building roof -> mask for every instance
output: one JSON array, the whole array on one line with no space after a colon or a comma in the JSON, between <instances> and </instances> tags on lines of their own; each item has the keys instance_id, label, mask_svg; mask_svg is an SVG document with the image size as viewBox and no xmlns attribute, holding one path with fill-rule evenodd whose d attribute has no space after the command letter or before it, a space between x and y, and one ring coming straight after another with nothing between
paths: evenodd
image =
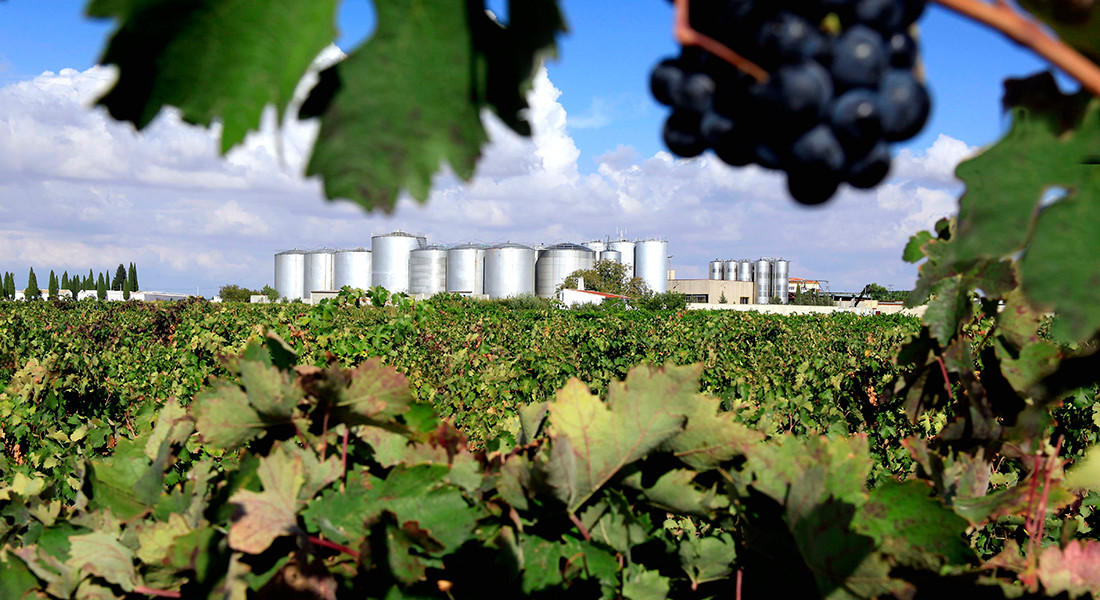
<instances>
[{"instance_id":1,"label":"building roof","mask_svg":"<svg viewBox=\"0 0 1100 600\"><path fill-rule=\"evenodd\" d=\"M614 294L595 291L589 290L583 290L572 289L568 290L571 291L599 296L607 298L615 298L630 299L631 297L627 296Z\"/></svg>"}]
</instances>

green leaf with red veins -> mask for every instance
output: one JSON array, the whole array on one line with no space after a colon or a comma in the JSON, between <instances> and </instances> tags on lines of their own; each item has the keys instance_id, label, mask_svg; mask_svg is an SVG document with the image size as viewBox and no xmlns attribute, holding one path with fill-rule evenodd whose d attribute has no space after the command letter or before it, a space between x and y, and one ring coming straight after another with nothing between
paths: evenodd
<instances>
[{"instance_id":1,"label":"green leaf with red veins","mask_svg":"<svg viewBox=\"0 0 1100 600\"><path fill-rule=\"evenodd\" d=\"M233 383L222 381L216 381L212 389L198 394L191 408L197 430L202 437L203 442L218 448L229 449L240 447L259 436L263 432L266 425L255 409L250 405L246 393Z\"/></svg>"},{"instance_id":2,"label":"green leaf with red veins","mask_svg":"<svg viewBox=\"0 0 1100 600\"><path fill-rule=\"evenodd\" d=\"M198 0L190 2L171 0L91 0L87 8L88 16L115 19L118 24L100 61L120 67L118 81L99 101L115 119L129 121L142 130L167 106L178 107L184 121L210 127L215 121L222 123L222 153L244 140L247 131L258 127L263 109L272 104L280 121L297 85L313 60L334 39L337 0L271 0L259 3L247 0Z\"/></svg>"},{"instance_id":3,"label":"green leaf with red veins","mask_svg":"<svg viewBox=\"0 0 1100 600\"><path fill-rule=\"evenodd\" d=\"M688 416L697 408L696 393L701 365L683 366L670 366L660 369L643 366L631 370L624 382L611 382L606 404L588 390L587 386L575 379L569 381L549 408L550 437L553 445L547 467L550 479L556 486L556 492L570 512L577 509L624 466L643 457L683 430ZM562 447L567 439L568 448Z\"/></svg>"},{"instance_id":4,"label":"green leaf with red veins","mask_svg":"<svg viewBox=\"0 0 1100 600\"><path fill-rule=\"evenodd\" d=\"M672 452L675 456L694 469L701 471L717 467L728 460L745 453L747 448L764 439L763 433L751 430L735 420L736 415L731 412L720 411L721 400L708 396L698 395L693 409L683 430L662 445L662 449Z\"/></svg>"},{"instance_id":5,"label":"green leaf with red veins","mask_svg":"<svg viewBox=\"0 0 1100 600\"><path fill-rule=\"evenodd\" d=\"M245 553L258 554L266 550L276 538L292 532L297 526L298 495L306 481L302 450L284 445L275 446L270 455L261 458L257 473L263 487L261 492L242 490L231 496L229 502L238 506L241 511L229 527L228 543L231 548Z\"/></svg>"},{"instance_id":6,"label":"green leaf with red veins","mask_svg":"<svg viewBox=\"0 0 1100 600\"><path fill-rule=\"evenodd\" d=\"M406 412L413 401L407 378L391 366L383 365L380 358L373 357L349 372L352 380L347 387L339 392L333 415L338 421L351 425L366 424L388 421Z\"/></svg>"},{"instance_id":7,"label":"green leaf with red veins","mask_svg":"<svg viewBox=\"0 0 1100 600\"><path fill-rule=\"evenodd\" d=\"M115 536L99 533L91 533L83 535L70 536L70 556L65 564L83 573L99 577L129 592L133 591L137 584L133 563L133 556L130 550L121 544Z\"/></svg>"}]
</instances>

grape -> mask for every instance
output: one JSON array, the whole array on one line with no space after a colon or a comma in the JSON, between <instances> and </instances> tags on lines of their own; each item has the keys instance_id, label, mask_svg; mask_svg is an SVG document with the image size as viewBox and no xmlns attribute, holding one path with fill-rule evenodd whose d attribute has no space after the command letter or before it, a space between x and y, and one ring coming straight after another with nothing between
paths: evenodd
<instances>
[{"instance_id":1,"label":"grape","mask_svg":"<svg viewBox=\"0 0 1100 600\"><path fill-rule=\"evenodd\" d=\"M854 187L868 189L875 187L885 178L889 171L891 163L891 158L888 147L885 143L880 142L865 156L854 162L848 171L846 180Z\"/></svg>"},{"instance_id":2,"label":"grape","mask_svg":"<svg viewBox=\"0 0 1100 600\"><path fill-rule=\"evenodd\" d=\"M676 156L693 157L711 147L720 160L734 166L752 164L787 172L788 189L795 200L808 205L828 201L842 183L867 190L880 184L890 172L891 160L889 143L916 136L930 116L930 94L915 73L918 47L909 27L924 11L928 0L691 0L689 20L694 27L758 66L767 76L749 68L744 70L696 46L684 47L680 56L662 61L651 72L650 85L654 98L672 108L663 130L664 143Z\"/></svg>"},{"instance_id":3,"label":"grape","mask_svg":"<svg viewBox=\"0 0 1100 600\"><path fill-rule=\"evenodd\" d=\"M876 88L886 66L886 56L884 51L882 38L877 32L863 25L857 25L850 28L835 41L832 54L831 73L838 87L845 89L856 87Z\"/></svg>"},{"instance_id":4,"label":"grape","mask_svg":"<svg viewBox=\"0 0 1100 600\"><path fill-rule=\"evenodd\" d=\"M883 78L881 93L882 122L885 139L889 141L901 141L911 138L923 128L930 111L930 99L926 88L910 72L903 70L890 70Z\"/></svg>"},{"instance_id":5,"label":"grape","mask_svg":"<svg viewBox=\"0 0 1100 600\"><path fill-rule=\"evenodd\" d=\"M905 8L904 4L895 0L857 0L854 6L854 18L860 23L866 24L880 32L889 34L901 28L905 14Z\"/></svg>"},{"instance_id":6,"label":"grape","mask_svg":"<svg viewBox=\"0 0 1100 600\"><path fill-rule=\"evenodd\" d=\"M650 89L653 96L659 103L672 106L674 103L674 99L683 83L684 73L676 59L664 59L651 71L650 80Z\"/></svg>"},{"instance_id":7,"label":"grape","mask_svg":"<svg viewBox=\"0 0 1100 600\"><path fill-rule=\"evenodd\" d=\"M707 144L699 130L700 114L688 111L674 111L666 121L663 132L663 138L666 145L672 153L685 158L697 156L706 150Z\"/></svg>"},{"instance_id":8,"label":"grape","mask_svg":"<svg viewBox=\"0 0 1100 600\"><path fill-rule=\"evenodd\" d=\"M890 36L886 43L886 48L889 55L889 64L894 67L903 68L909 68L914 66L916 62L917 52L917 48L913 39L907 33L897 32Z\"/></svg>"},{"instance_id":9,"label":"grape","mask_svg":"<svg viewBox=\"0 0 1100 600\"><path fill-rule=\"evenodd\" d=\"M882 135L881 116L878 95L870 90L856 89L845 93L835 100L830 108L829 117L833 129L846 152L853 155L862 155L877 143Z\"/></svg>"}]
</instances>

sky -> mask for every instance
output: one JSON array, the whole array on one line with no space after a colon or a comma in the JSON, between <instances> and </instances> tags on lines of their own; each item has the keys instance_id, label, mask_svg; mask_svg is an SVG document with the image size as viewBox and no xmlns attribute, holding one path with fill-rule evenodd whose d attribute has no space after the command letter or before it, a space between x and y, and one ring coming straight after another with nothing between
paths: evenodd
<instances>
[{"instance_id":1,"label":"sky","mask_svg":"<svg viewBox=\"0 0 1100 600\"><path fill-rule=\"evenodd\" d=\"M667 238L677 278L706 278L708 260L778 256L791 260L790 276L827 280L832 290L857 290L869 282L909 290L917 270L900 259L907 237L955 211L963 185L953 177L955 165L997 139L1008 125L1000 109L1001 81L1047 68L1043 62L994 33L936 6L921 19L921 49L933 100L933 115L922 134L895 148L894 166L885 184L870 192L844 187L829 204L806 208L787 197L784 175L755 167L731 168L709 154L690 160L676 159L661 147L660 130L667 111L648 96L648 73L654 64L677 51L671 36L671 5L665 0L563 0L570 32L559 41L559 56L539 70L530 99L534 136L521 139L488 113L482 115L490 139L472 182L461 182L445 169L438 174L426 205L404 197L393 214L368 213L348 201L325 201L319 181L301 176L318 124L293 121L276 131L273 111L267 111L262 129L224 157L218 155L218 127L203 129L185 124L169 109L141 133L91 107L113 82L116 71L96 64L114 25L84 18L81 0L10 0L0 3L0 271L12 271L21 287L31 266L42 283L48 273L113 272L118 263L136 262L142 289L214 295L224 283L256 288L273 282L273 253L290 248L369 247L371 235L399 229L426 234L432 243L519 241L525 243L579 242L615 236ZM375 20L369 1L344 0L338 19L339 38L318 60L335 60L370 36ZM490 0L488 6L506 19L505 2ZM309 90L309 75L298 91Z\"/></svg>"}]
</instances>

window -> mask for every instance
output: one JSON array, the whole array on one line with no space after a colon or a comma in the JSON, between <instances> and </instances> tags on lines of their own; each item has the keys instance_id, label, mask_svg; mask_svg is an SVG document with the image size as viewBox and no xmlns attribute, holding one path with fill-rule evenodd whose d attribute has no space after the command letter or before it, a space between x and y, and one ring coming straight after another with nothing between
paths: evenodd
<instances>
[{"instance_id":1,"label":"window","mask_svg":"<svg viewBox=\"0 0 1100 600\"><path fill-rule=\"evenodd\" d=\"M685 294L685 298L687 303L702 303L704 304L709 303L709 294Z\"/></svg>"},{"instance_id":2,"label":"window","mask_svg":"<svg viewBox=\"0 0 1100 600\"><path fill-rule=\"evenodd\" d=\"M740 297L740 304L746 305L749 304L749 297Z\"/></svg>"}]
</instances>

